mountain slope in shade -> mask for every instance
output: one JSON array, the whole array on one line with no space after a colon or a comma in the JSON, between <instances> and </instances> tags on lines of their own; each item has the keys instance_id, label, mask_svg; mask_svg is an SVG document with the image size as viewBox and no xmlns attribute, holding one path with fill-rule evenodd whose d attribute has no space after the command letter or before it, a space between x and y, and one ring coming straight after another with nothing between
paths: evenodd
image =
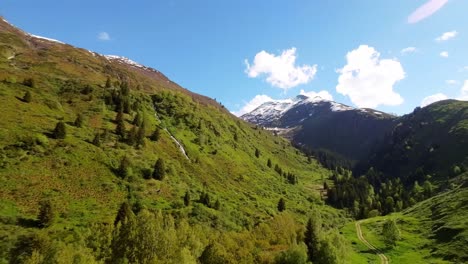
<instances>
[{"instance_id":1,"label":"mountain slope in shade","mask_svg":"<svg viewBox=\"0 0 468 264\"><path fill-rule=\"evenodd\" d=\"M407 183L412 183L416 180L420 182L430 175L438 182L459 174L453 170L456 166L460 169L468 168L468 101L444 100L432 104L423 108L418 108L412 113L398 118L396 125L384 139L379 147L368 160L363 160L356 169L357 174L365 172L368 168L373 167L389 176L401 176Z\"/></svg>"},{"instance_id":2,"label":"mountain slope in shade","mask_svg":"<svg viewBox=\"0 0 468 264\"><path fill-rule=\"evenodd\" d=\"M394 124L395 117L386 113L371 109L359 109L335 102L316 97L311 98L304 95L300 95L293 99L281 100L264 103L253 111L242 116L244 120L273 130L277 130L298 145L306 149L324 150L338 154L352 161L356 161L367 156L376 143L390 130Z\"/></svg>"}]
</instances>

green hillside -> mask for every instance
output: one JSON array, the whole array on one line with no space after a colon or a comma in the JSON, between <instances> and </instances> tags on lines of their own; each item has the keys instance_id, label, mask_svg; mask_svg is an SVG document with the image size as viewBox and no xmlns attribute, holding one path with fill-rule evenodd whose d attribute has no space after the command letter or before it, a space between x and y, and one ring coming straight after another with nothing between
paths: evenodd
<instances>
[{"instance_id":1,"label":"green hillside","mask_svg":"<svg viewBox=\"0 0 468 264\"><path fill-rule=\"evenodd\" d=\"M282 262L289 257L307 260L304 238L305 224L312 213L315 219L328 219L317 229L322 229L324 247L342 250L347 244L332 230L347 220L342 212L323 205L318 190L331 173L292 147L289 142L237 119L215 101L180 87L155 70L120 59L114 59L71 46L32 37L0 20L0 181L0 263L118 263L122 262L161 263L263 263ZM341 263L345 258L338 258L343 252L328 256Z\"/></svg>"},{"instance_id":2,"label":"green hillside","mask_svg":"<svg viewBox=\"0 0 468 264\"><path fill-rule=\"evenodd\" d=\"M468 167L468 105L466 101L446 100L435 103L423 108L418 108L412 113L399 118L396 126L377 151L370 157L369 162L365 161L357 170L364 173L369 167L373 167L390 177L400 177L405 183L422 182L428 174L432 177L432 181L440 183L459 174L461 169Z\"/></svg>"},{"instance_id":3,"label":"green hillside","mask_svg":"<svg viewBox=\"0 0 468 264\"><path fill-rule=\"evenodd\" d=\"M378 248L382 249L383 253L387 255L393 263L466 263L468 260L468 256L465 250L468 244L468 212L467 204L468 198L468 191L466 186L438 195L417 204L400 213L364 220L361 225L364 235L369 242ZM382 234L382 225L388 219L395 219L398 226L401 232L401 240L398 240L395 247L388 247L384 242L384 237ZM356 241L352 246L356 251L360 252L370 260L375 261L375 256L365 254L367 249L357 241L355 229L354 224L350 223L343 228L343 232L349 240Z\"/></svg>"}]
</instances>

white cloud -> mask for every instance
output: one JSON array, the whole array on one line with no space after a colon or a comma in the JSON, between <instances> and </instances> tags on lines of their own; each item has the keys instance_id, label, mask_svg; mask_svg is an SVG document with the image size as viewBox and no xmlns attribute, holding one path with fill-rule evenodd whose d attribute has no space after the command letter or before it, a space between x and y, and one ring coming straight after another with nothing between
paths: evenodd
<instances>
[{"instance_id":1,"label":"white cloud","mask_svg":"<svg viewBox=\"0 0 468 264\"><path fill-rule=\"evenodd\" d=\"M461 67L459 70L459 72L461 72L468 71L468 66L463 66L465 67Z\"/></svg>"},{"instance_id":2,"label":"white cloud","mask_svg":"<svg viewBox=\"0 0 468 264\"><path fill-rule=\"evenodd\" d=\"M449 57L449 53L446 51L442 51L439 55L444 58L448 58Z\"/></svg>"},{"instance_id":3,"label":"white cloud","mask_svg":"<svg viewBox=\"0 0 468 264\"><path fill-rule=\"evenodd\" d=\"M311 98L319 97L326 100L333 101L333 97L328 91L324 90L317 92L313 91L309 91L307 92L303 90L300 90L300 95L303 95L308 97Z\"/></svg>"},{"instance_id":4,"label":"white cloud","mask_svg":"<svg viewBox=\"0 0 468 264\"><path fill-rule=\"evenodd\" d=\"M420 106L423 107L427 106L431 104L439 101L448 99L448 97L444 94L440 93L436 93L438 94L431 95L424 98L421 103Z\"/></svg>"},{"instance_id":5,"label":"white cloud","mask_svg":"<svg viewBox=\"0 0 468 264\"><path fill-rule=\"evenodd\" d=\"M232 112L233 114L237 116L241 116L246 113L248 113L254 110L258 107L264 103L271 101L273 101L274 100L270 97L266 95L256 95L253 99L248 102L245 102L245 104L240 110Z\"/></svg>"},{"instance_id":6,"label":"white cloud","mask_svg":"<svg viewBox=\"0 0 468 264\"><path fill-rule=\"evenodd\" d=\"M416 47L409 47L405 48L401 50L401 54L406 54L413 53L418 51Z\"/></svg>"},{"instance_id":7,"label":"white cloud","mask_svg":"<svg viewBox=\"0 0 468 264\"><path fill-rule=\"evenodd\" d=\"M465 80L463 87L461 88L460 95L457 99L459 100L468 101L468 80Z\"/></svg>"},{"instance_id":8,"label":"white cloud","mask_svg":"<svg viewBox=\"0 0 468 264\"><path fill-rule=\"evenodd\" d=\"M415 10L408 18L408 23L416 23L428 17L429 17L439 10L446 4L447 4L448 0L430 0Z\"/></svg>"},{"instance_id":9,"label":"white cloud","mask_svg":"<svg viewBox=\"0 0 468 264\"><path fill-rule=\"evenodd\" d=\"M446 84L451 85L455 85L459 83L457 80L446 80Z\"/></svg>"},{"instance_id":10,"label":"white cloud","mask_svg":"<svg viewBox=\"0 0 468 264\"><path fill-rule=\"evenodd\" d=\"M262 51L256 54L252 65L249 64L248 60L245 61L247 67L246 72L250 78L255 78L263 74L267 75L266 81L275 87L281 88L285 91L298 85L307 83L313 79L317 71L317 65L309 66L311 65L295 66L296 58L296 48L290 48L292 49L285 50L279 55L270 54L266 51Z\"/></svg>"},{"instance_id":11,"label":"white cloud","mask_svg":"<svg viewBox=\"0 0 468 264\"><path fill-rule=\"evenodd\" d=\"M100 32L98 35L98 40L105 41L109 41L111 39L109 33L105 32Z\"/></svg>"},{"instance_id":12,"label":"white cloud","mask_svg":"<svg viewBox=\"0 0 468 264\"><path fill-rule=\"evenodd\" d=\"M446 41L457 36L458 34L458 32L454 30L455 31L451 31L443 33L443 34L435 39L437 42L441 42Z\"/></svg>"},{"instance_id":13,"label":"white cloud","mask_svg":"<svg viewBox=\"0 0 468 264\"><path fill-rule=\"evenodd\" d=\"M358 48L346 54L347 64L343 68L338 70L340 74L336 88L337 92L344 95L349 96L352 102L359 107L375 108L380 105L389 105L393 106L402 104L404 100L400 95L393 90L393 86L399 81L405 78L405 73L400 62L394 59L380 59L380 53L373 48L366 45L362 45Z\"/></svg>"}]
</instances>

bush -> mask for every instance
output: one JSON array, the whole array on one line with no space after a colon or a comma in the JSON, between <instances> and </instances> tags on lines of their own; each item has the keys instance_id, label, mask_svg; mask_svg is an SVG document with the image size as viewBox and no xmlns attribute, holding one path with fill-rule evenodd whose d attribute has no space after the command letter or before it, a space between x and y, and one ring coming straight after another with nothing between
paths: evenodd
<instances>
[{"instance_id":1,"label":"bush","mask_svg":"<svg viewBox=\"0 0 468 264\"><path fill-rule=\"evenodd\" d=\"M278 255L277 255L275 259L275 263L280 264L303 264L307 263L307 252L305 247L302 243L301 245L292 247L287 250L282 252Z\"/></svg>"}]
</instances>

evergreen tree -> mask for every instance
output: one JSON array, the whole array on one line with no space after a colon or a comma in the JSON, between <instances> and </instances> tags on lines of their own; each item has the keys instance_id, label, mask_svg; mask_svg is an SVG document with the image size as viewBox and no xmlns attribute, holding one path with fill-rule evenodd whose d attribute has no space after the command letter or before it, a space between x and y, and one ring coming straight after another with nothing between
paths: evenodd
<instances>
[{"instance_id":1,"label":"evergreen tree","mask_svg":"<svg viewBox=\"0 0 468 264\"><path fill-rule=\"evenodd\" d=\"M115 131L118 136L122 139L126 138L125 137L126 131L125 124L124 120L123 113L122 111L119 111L116 117L116 129Z\"/></svg>"},{"instance_id":2,"label":"evergreen tree","mask_svg":"<svg viewBox=\"0 0 468 264\"><path fill-rule=\"evenodd\" d=\"M118 226L116 225L121 222L128 221L128 218L133 216L133 212L131 207L129 203L126 201L122 203L118 211L114 222L114 226Z\"/></svg>"},{"instance_id":3,"label":"evergreen tree","mask_svg":"<svg viewBox=\"0 0 468 264\"><path fill-rule=\"evenodd\" d=\"M282 212L286 210L286 203L284 199L282 198L281 197L278 203L277 208L279 212Z\"/></svg>"},{"instance_id":4,"label":"evergreen tree","mask_svg":"<svg viewBox=\"0 0 468 264\"><path fill-rule=\"evenodd\" d=\"M390 247L394 247L396 245L396 241L400 240L401 236L400 235L400 231L397 226L396 221L393 219L389 220L387 220L384 224L382 228L382 236L386 245Z\"/></svg>"},{"instance_id":5,"label":"evergreen tree","mask_svg":"<svg viewBox=\"0 0 468 264\"><path fill-rule=\"evenodd\" d=\"M256 148L255 151L255 155L258 159L260 156L260 150Z\"/></svg>"},{"instance_id":6,"label":"evergreen tree","mask_svg":"<svg viewBox=\"0 0 468 264\"><path fill-rule=\"evenodd\" d=\"M81 128L83 125L84 119L83 121L83 116L82 114L78 114L74 122L74 126L79 127Z\"/></svg>"},{"instance_id":7,"label":"evergreen tree","mask_svg":"<svg viewBox=\"0 0 468 264\"><path fill-rule=\"evenodd\" d=\"M127 143L131 146L135 145L137 140L137 130L136 126L132 126L132 127L129 132L127 136Z\"/></svg>"},{"instance_id":8,"label":"evergreen tree","mask_svg":"<svg viewBox=\"0 0 468 264\"><path fill-rule=\"evenodd\" d=\"M130 90L127 82L125 81L121 84L120 88L122 96L126 97L130 94Z\"/></svg>"},{"instance_id":9,"label":"evergreen tree","mask_svg":"<svg viewBox=\"0 0 468 264\"><path fill-rule=\"evenodd\" d=\"M185 206L189 206L191 201L191 199L189 191L186 191L185 195L184 196L184 204Z\"/></svg>"},{"instance_id":10,"label":"evergreen tree","mask_svg":"<svg viewBox=\"0 0 468 264\"><path fill-rule=\"evenodd\" d=\"M125 178L130 175L131 169L131 164L129 158L126 156L124 156L121 161L120 164L119 168L117 170L117 175L122 178Z\"/></svg>"},{"instance_id":11,"label":"evergreen tree","mask_svg":"<svg viewBox=\"0 0 468 264\"><path fill-rule=\"evenodd\" d=\"M310 217L306 225L306 229L304 235L304 243L306 244L309 260L313 262L315 261L318 253L319 247L320 232L321 226L320 216L316 214L315 214L311 217Z\"/></svg>"},{"instance_id":12,"label":"evergreen tree","mask_svg":"<svg viewBox=\"0 0 468 264\"><path fill-rule=\"evenodd\" d=\"M145 121L143 121L138 129L136 137L136 145L139 146L143 146L145 145L145 141L146 127Z\"/></svg>"},{"instance_id":13,"label":"evergreen tree","mask_svg":"<svg viewBox=\"0 0 468 264\"><path fill-rule=\"evenodd\" d=\"M159 128L157 126L155 130L150 137L151 140L154 141L158 141L160 139L161 133Z\"/></svg>"},{"instance_id":14,"label":"evergreen tree","mask_svg":"<svg viewBox=\"0 0 468 264\"><path fill-rule=\"evenodd\" d=\"M213 207L213 209L218 210L221 208L221 204L219 200L220 199L217 199Z\"/></svg>"},{"instance_id":15,"label":"evergreen tree","mask_svg":"<svg viewBox=\"0 0 468 264\"><path fill-rule=\"evenodd\" d=\"M105 88L110 88L112 86L110 77L107 77L106 83L105 84Z\"/></svg>"},{"instance_id":16,"label":"evergreen tree","mask_svg":"<svg viewBox=\"0 0 468 264\"><path fill-rule=\"evenodd\" d=\"M270 169L272 167L272 163L270 157L267 162L267 165Z\"/></svg>"},{"instance_id":17,"label":"evergreen tree","mask_svg":"<svg viewBox=\"0 0 468 264\"><path fill-rule=\"evenodd\" d=\"M100 136L99 132L97 132L94 137L92 143L94 145L98 147L102 146L101 145L101 139L100 141L101 136Z\"/></svg>"},{"instance_id":18,"label":"evergreen tree","mask_svg":"<svg viewBox=\"0 0 468 264\"><path fill-rule=\"evenodd\" d=\"M132 124L136 126L141 126L142 122L143 122L143 118L140 112L137 112L133 120Z\"/></svg>"},{"instance_id":19,"label":"evergreen tree","mask_svg":"<svg viewBox=\"0 0 468 264\"><path fill-rule=\"evenodd\" d=\"M46 201L43 201L39 204L40 208L39 207L38 221L40 226L43 227L48 227L52 225L55 219L55 212L51 202L48 200L44 200Z\"/></svg>"},{"instance_id":20,"label":"evergreen tree","mask_svg":"<svg viewBox=\"0 0 468 264\"><path fill-rule=\"evenodd\" d=\"M64 122L61 121L57 123L55 129L54 129L52 134L53 138L58 139L64 139L66 136L66 127Z\"/></svg>"},{"instance_id":21,"label":"evergreen tree","mask_svg":"<svg viewBox=\"0 0 468 264\"><path fill-rule=\"evenodd\" d=\"M25 80L24 78L23 85L33 88L35 87L35 79L31 78L26 78Z\"/></svg>"},{"instance_id":22,"label":"evergreen tree","mask_svg":"<svg viewBox=\"0 0 468 264\"><path fill-rule=\"evenodd\" d=\"M164 178L166 173L165 168L164 160L161 158L159 158L156 162L154 166L153 177L154 179L162 181Z\"/></svg>"},{"instance_id":23,"label":"evergreen tree","mask_svg":"<svg viewBox=\"0 0 468 264\"><path fill-rule=\"evenodd\" d=\"M203 193L200 196L200 201L199 199L200 203L201 203L208 207L211 207L211 200L209 194L205 192L201 192Z\"/></svg>"},{"instance_id":24,"label":"evergreen tree","mask_svg":"<svg viewBox=\"0 0 468 264\"><path fill-rule=\"evenodd\" d=\"M30 91L26 91L25 95L23 97L23 101L27 103L30 103L32 100L32 95Z\"/></svg>"}]
</instances>

